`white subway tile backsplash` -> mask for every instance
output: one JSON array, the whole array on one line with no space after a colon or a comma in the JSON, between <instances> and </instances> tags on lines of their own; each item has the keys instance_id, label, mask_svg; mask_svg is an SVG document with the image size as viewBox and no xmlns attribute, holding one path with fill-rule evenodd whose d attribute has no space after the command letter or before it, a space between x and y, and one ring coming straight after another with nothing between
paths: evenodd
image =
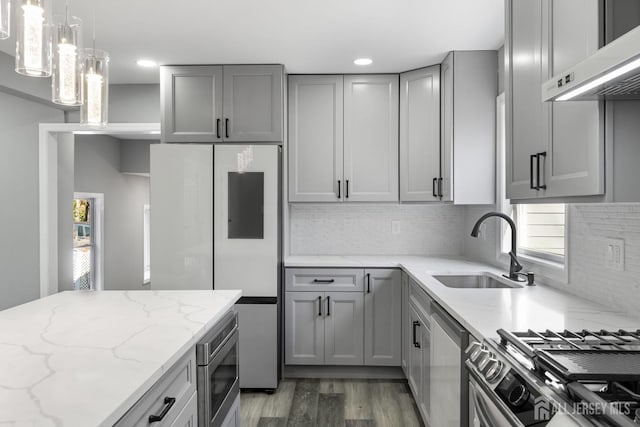
<instances>
[{"instance_id":1,"label":"white subway tile backsplash","mask_svg":"<svg viewBox=\"0 0 640 427\"><path fill-rule=\"evenodd\" d=\"M333 204L290 204L290 255L463 255L465 211L464 207L449 205L435 205ZM398 233L393 233L392 222L397 222Z\"/></svg>"}]
</instances>

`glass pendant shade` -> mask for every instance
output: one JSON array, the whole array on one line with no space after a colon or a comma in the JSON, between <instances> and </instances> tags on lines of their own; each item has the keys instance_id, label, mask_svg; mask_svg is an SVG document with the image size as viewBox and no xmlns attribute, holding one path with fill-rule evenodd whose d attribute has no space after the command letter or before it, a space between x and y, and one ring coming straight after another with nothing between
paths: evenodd
<instances>
[{"instance_id":1,"label":"glass pendant shade","mask_svg":"<svg viewBox=\"0 0 640 427\"><path fill-rule=\"evenodd\" d=\"M80 45L81 41L81 20L75 17L55 16L53 27L53 55L52 78L52 99L54 103L65 105L74 106L81 105L82 101L81 91L82 89L82 63L81 56L82 50Z\"/></svg>"},{"instance_id":2,"label":"glass pendant shade","mask_svg":"<svg viewBox=\"0 0 640 427\"><path fill-rule=\"evenodd\" d=\"M109 57L107 52L96 49L85 49L83 57L82 88L83 102L81 108L81 124L96 127L103 127L107 125L108 121L108 67Z\"/></svg>"},{"instance_id":3,"label":"glass pendant shade","mask_svg":"<svg viewBox=\"0 0 640 427\"><path fill-rule=\"evenodd\" d=\"M27 76L46 77L51 76L51 44L49 35L50 31L50 26L48 25L47 10L45 0L18 0L16 40L16 72Z\"/></svg>"},{"instance_id":4,"label":"glass pendant shade","mask_svg":"<svg viewBox=\"0 0 640 427\"><path fill-rule=\"evenodd\" d=\"M7 39L10 35L10 12L11 0L0 0L0 39Z\"/></svg>"}]
</instances>

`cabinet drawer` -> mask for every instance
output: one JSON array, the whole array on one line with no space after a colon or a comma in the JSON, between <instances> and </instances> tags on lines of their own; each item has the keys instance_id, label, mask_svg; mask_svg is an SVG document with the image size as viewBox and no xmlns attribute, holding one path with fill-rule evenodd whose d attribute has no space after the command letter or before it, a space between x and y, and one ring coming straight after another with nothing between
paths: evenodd
<instances>
[{"instance_id":1,"label":"cabinet drawer","mask_svg":"<svg viewBox=\"0 0 640 427\"><path fill-rule=\"evenodd\" d=\"M186 405L182 410L175 420L171 425L171 427L198 427L197 397L197 392L194 392L189 399L188 403Z\"/></svg>"},{"instance_id":2,"label":"cabinet drawer","mask_svg":"<svg viewBox=\"0 0 640 427\"><path fill-rule=\"evenodd\" d=\"M359 292L364 290L364 269L324 269L302 268L286 269L286 291L298 291L333 292L337 291L354 292Z\"/></svg>"},{"instance_id":3,"label":"cabinet drawer","mask_svg":"<svg viewBox=\"0 0 640 427\"><path fill-rule=\"evenodd\" d=\"M425 318L425 320L429 320L431 313L431 302L432 300L416 281L409 277L409 296L410 300L414 305L419 314Z\"/></svg>"},{"instance_id":4,"label":"cabinet drawer","mask_svg":"<svg viewBox=\"0 0 640 427\"><path fill-rule=\"evenodd\" d=\"M118 427L149 426L149 415L160 415L166 407L165 398L175 398L175 401L161 422L153 423L154 427L171 426L187 404L196 391L196 377L195 348L193 348L161 377L115 425Z\"/></svg>"}]
</instances>

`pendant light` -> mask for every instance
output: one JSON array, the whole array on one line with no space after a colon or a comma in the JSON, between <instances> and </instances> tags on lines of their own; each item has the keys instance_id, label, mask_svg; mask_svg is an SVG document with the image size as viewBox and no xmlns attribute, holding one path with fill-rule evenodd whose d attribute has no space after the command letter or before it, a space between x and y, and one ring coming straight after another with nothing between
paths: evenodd
<instances>
[{"instance_id":1,"label":"pendant light","mask_svg":"<svg viewBox=\"0 0 640 427\"><path fill-rule=\"evenodd\" d=\"M95 3L94 1L93 22L93 48L85 49L83 57L82 88L83 100L81 108L81 124L94 127L103 127L107 125L108 119L108 69L109 57L107 52L95 48Z\"/></svg>"},{"instance_id":2,"label":"pendant light","mask_svg":"<svg viewBox=\"0 0 640 427\"><path fill-rule=\"evenodd\" d=\"M48 24L46 3L45 2L49 0L18 0L19 5L17 17L16 67L15 71L23 75L39 77L47 77L51 76L51 46L49 34L50 28Z\"/></svg>"},{"instance_id":3,"label":"pendant light","mask_svg":"<svg viewBox=\"0 0 640 427\"><path fill-rule=\"evenodd\" d=\"M64 16L55 16L53 27L53 56L52 79L52 99L54 103L70 106L76 106L81 105L82 101L81 92L81 63L80 57L81 49L81 28L82 22L78 17L69 16L68 9L69 9L67 0Z\"/></svg>"},{"instance_id":4,"label":"pendant light","mask_svg":"<svg viewBox=\"0 0 640 427\"><path fill-rule=\"evenodd\" d=\"M0 39L5 39L9 38L10 34L10 12L11 0L0 0Z\"/></svg>"}]
</instances>

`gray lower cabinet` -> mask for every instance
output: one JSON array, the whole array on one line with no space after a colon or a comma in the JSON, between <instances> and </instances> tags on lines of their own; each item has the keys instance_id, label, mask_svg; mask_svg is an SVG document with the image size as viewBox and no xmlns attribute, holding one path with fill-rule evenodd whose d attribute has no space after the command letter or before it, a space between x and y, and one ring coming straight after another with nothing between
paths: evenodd
<instances>
[{"instance_id":1,"label":"gray lower cabinet","mask_svg":"<svg viewBox=\"0 0 640 427\"><path fill-rule=\"evenodd\" d=\"M136 403L114 426L119 427L145 427L149 425L149 416L162 414L167 409L162 420L153 424L154 427L197 426L196 374L195 349L193 348L167 371ZM171 407L167 410L168 403L164 402L166 397L173 397L175 400Z\"/></svg>"},{"instance_id":2,"label":"gray lower cabinet","mask_svg":"<svg viewBox=\"0 0 640 427\"><path fill-rule=\"evenodd\" d=\"M401 310L402 314L401 327L401 338L402 342L401 349L401 367L406 377L408 378L408 362L411 349L411 343L408 337L410 336L411 328L409 309L409 289L408 276L403 270L401 273L401 285L402 291Z\"/></svg>"},{"instance_id":3,"label":"gray lower cabinet","mask_svg":"<svg viewBox=\"0 0 640 427\"><path fill-rule=\"evenodd\" d=\"M228 414L222 423L220 427L241 427L240 401L240 397L238 397L230 409Z\"/></svg>"},{"instance_id":4,"label":"gray lower cabinet","mask_svg":"<svg viewBox=\"0 0 640 427\"><path fill-rule=\"evenodd\" d=\"M401 272L395 269L366 269L365 273L364 314L365 318L364 327L364 364L370 366L401 366L401 299L402 295Z\"/></svg>"},{"instance_id":5,"label":"gray lower cabinet","mask_svg":"<svg viewBox=\"0 0 640 427\"><path fill-rule=\"evenodd\" d=\"M364 335L363 326L364 309L363 294L359 292L286 292L285 301L285 363L292 365L363 365L363 345Z\"/></svg>"},{"instance_id":6,"label":"gray lower cabinet","mask_svg":"<svg viewBox=\"0 0 640 427\"><path fill-rule=\"evenodd\" d=\"M236 66L214 65L161 66L161 138L163 142L279 142L283 140L283 67L279 65L248 65Z\"/></svg>"},{"instance_id":7,"label":"gray lower cabinet","mask_svg":"<svg viewBox=\"0 0 640 427\"><path fill-rule=\"evenodd\" d=\"M407 365L406 372L407 379L422 418L426 425L430 426L431 412L431 368L432 350L431 325L429 316L431 300L413 279L408 278L407 297L404 301L407 314L403 318L406 341L402 342L407 356L406 361ZM435 426L440 424L432 424Z\"/></svg>"}]
</instances>

